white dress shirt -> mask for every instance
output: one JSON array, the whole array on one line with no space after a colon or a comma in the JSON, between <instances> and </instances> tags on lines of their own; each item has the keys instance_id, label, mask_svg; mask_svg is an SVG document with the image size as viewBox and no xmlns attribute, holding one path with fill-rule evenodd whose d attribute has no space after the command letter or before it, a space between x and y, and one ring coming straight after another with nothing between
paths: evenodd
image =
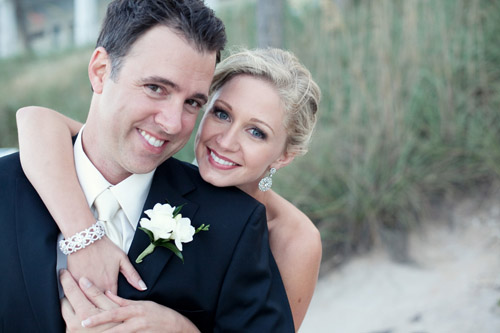
<instances>
[{"instance_id":1,"label":"white dress shirt","mask_svg":"<svg viewBox=\"0 0 500 333\"><path fill-rule=\"evenodd\" d=\"M121 207L113 221L122 234L124 242L124 246L122 250L127 253L131 245L138 222L143 211L143 207L150 189L155 170L145 174L133 174L121 182L115 185L110 184L92 163L84 151L81 138L84 128L83 126L76 139L74 146L74 157L77 176L86 198L88 204L95 216L97 216L93 205L94 201L99 194L107 188L109 188L115 196ZM61 269L67 267L67 257L60 251L57 243L57 273ZM62 233L57 240L63 239Z\"/></svg>"}]
</instances>

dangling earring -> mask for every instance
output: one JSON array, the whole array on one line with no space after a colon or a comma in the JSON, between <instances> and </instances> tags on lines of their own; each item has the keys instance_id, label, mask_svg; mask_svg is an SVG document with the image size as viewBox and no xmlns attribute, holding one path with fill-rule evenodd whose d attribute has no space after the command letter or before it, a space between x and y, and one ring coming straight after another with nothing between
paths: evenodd
<instances>
[{"instance_id":1,"label":"dangling earring","mask_svg":"<svg viewBox=\"0 0 500 333\"><path fill-rule=\"evenodd\" d=\"M269 190L272 186L272 176L276 173L276 169L275 168L271 168L269 174L269 176L267 176L261 179L258 186L260 191L264 192Z\"/></svg>"}]
</instances>

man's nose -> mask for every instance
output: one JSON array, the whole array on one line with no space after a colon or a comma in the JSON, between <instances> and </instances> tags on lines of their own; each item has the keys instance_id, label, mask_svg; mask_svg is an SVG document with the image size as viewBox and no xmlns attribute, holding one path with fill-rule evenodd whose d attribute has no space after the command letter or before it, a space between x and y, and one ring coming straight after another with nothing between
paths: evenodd
<instances>
[{"instance_id":1,"label":"man's nose","mask_svg":"<svg viewBox=\"0 0 500 333\"><path fill-rule=\"evenodd\" d=\"M175 135L179 133L182 129L182 116L184 104L185 103L174 102L164 105L157 113L155 117L155 122L161 127L163 131L170 135Z\"/></svg>"}]
</instances>

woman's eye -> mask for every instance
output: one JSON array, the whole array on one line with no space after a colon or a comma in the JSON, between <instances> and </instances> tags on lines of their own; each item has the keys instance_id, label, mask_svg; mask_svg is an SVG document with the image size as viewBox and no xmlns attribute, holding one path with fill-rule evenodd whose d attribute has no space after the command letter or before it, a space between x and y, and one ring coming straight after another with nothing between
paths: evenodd
<instances>
[{"instance_id":1,"label":"woman's eye","mask_svg":"<svg viewBox=\"0 0 500 333\"><path fill-rule=\"evenodd\" d=\"M223 110L216 108L214 108L214 115L218 118L222 120L228 120L229 118L229 116L227 112Z\"/></svg>"},{"instance_id":2,"label":"woman's eye","mask_svg":"<svg viewBox=\"0 0 500 333\"><path fill-rule=\"evenodd\" d=\"M257 128L251 128L250 131L251 135L259 139L266 139L266 134L264 132Z\"/></svg>"}]
</instances>

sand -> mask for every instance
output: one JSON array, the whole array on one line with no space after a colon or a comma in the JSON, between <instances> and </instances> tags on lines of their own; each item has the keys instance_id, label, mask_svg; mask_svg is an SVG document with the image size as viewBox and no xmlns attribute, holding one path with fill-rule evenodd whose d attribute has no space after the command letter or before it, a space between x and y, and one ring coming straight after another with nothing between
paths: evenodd
<instances>
[{"instance_id":1,"label":"sand","mask_svg":"<svg viewBox=\"0 0 500 333\"><path fill-rule=\"evenodd\" d=\"M395 263L381 247L366 255L354 258L344 265L321 276L308 312L300 331L304 333L336 332L347 333L500 333L500 191L496 190L468 199L463 199L449 207L443 207L444 213L441 217L426 222L424 228L411 234L409 240L409 252L413 262L405 264Z\"/></svg>"}]
</instances>

